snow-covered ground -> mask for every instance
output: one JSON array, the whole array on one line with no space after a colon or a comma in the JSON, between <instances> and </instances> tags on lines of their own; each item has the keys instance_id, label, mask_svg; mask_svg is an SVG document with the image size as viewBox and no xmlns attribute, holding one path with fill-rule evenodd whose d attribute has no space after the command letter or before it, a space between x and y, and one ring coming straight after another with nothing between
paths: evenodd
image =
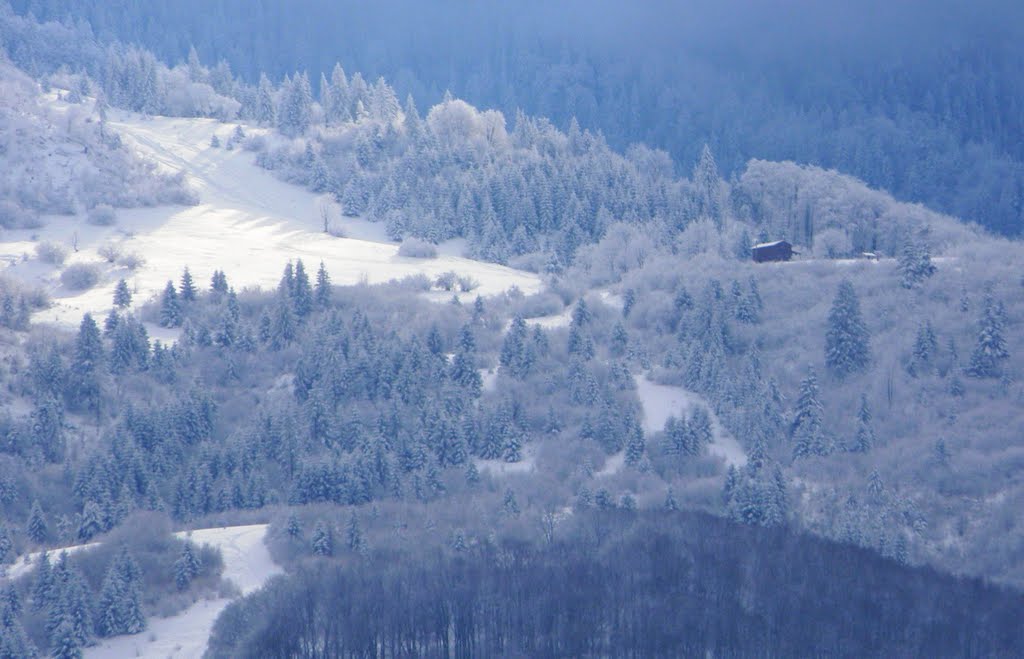
<instances>
[{"instance_id":1,"label":"snow-covered ground","mask_svg":"<svg viewBox=\"0 0 1024 659\"><path fill-rule=\"evenodd\" d=\"M497 379L498 371L497 367L487 369L480 369L479 371L481 376L482 388L483 391L494 391L497 387Z\"/></svg>"},{"instance_id":2,"label":"snow-covered ground","mask_svg":"<svg viewBox=\"0 0 1024 659\"><path fill-rule=\"evenodd\" d=\"M546 330L551 330L569 326L572 319L573 306L567 306L564 311L558 314L525 319L525 323L536 325Z\"/></svg>"},{"instance_id":3,"label":"snow-covered ground","mask_svg":"<svg viewBox=\"0 0 1024 659\"><path fill-rule=\"evenodd\" d=\"M649 435L662 430L669 416L681 417L690 415L695 407L703 406L709 414L712 425L713 439L708 449L711 454L721 456L727 464L739 467L746 464L747 458L741 445L723 427L713 410L701 395L680 387L656 384L643 375L635 376L637 393L643 407L643 430Z\"/></svg>"},{"instance_id":4,"label":"snow-covered ground","mask_svg":"<svg viewBox=\"0 0 1024 659\"><path fill-rule=\"evenodd\" d=\"M35 319L76 325L85 311L102 314L110 308L114 283L123 276L134 290L137 302L158 294L169 279L177 282L186 264L199 284L206 286L214 269L224 270L235 289L276 287L286 261L301 258L312 276L322 259L335 284L376 283L416 274L434 277L449 270L476 280L480 287L471 294L492 295L516 286L528 295L539 290L542 282L535 274L455 256L459 242L443 246L437 259L414 259L397 256L398 246L385 238L382 225L340 216L330 199L282 181L255 165L253 152L210 147L210 139L216 132L225 143L234 127L205 119L154 117L113 113L108 125L141 154L170 171L183 171L201 203L192 207L170 206L118 210L116 227L95 227L80 218L48 217L41 229L5 232L0 248L0 259L8 263L5 273L48 288L56 304ZM86 292L69 291L59 284L59 271L35 259L35 245L44 239L63 245L69 253L68 263L84 262L101 263L105 275L99 285ZM109 243L145 259L145 265L134 272L102 262L96 251ZM321 207L330 208L332 226L350 237L338 238L324 234Z\"/></svg>"},{"instance_id":5,"label":"snow-covered ground","mask_svg":"<svg viewBox=\"0 0 1024 659\"><path fill-rule=\"evenodd\" d=\"M115 637L85 650L84 657L94 659L118 659L126 657L181 658L201 657L204 653L215 619L232 600L225 598L198 601L178 615L167 618L150 618L146 631L136 635ZM207 529L175 534L183 539L187 537L197 544L208 544L219 548L223 555L225 567L223 577L236 585L243 595L253 592L272 576L283 571L273 562L263 541L267 525L255 525Z\"/></svg>"},{"instance_id":6,"label":"snow-covered ground","mask_svg":"<svg viewBox=\"0 0 1024 659\"><path fill-rule=\"evenodd\" d=\"M625 452L621 451L607 457L601 469L594 473L594 477L604 477L611 476L621 471L625 464Z\"/></svg>"}]
</instances>

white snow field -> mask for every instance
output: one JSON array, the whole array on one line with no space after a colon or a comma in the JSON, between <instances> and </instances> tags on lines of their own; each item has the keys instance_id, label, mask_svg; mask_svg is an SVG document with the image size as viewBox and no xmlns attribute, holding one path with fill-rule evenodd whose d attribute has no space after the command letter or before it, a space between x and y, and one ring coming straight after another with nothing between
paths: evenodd
<instances>
[{"instance_id":1,"label":"white snow field","mask_svg":"<svg viewBox=\"0 0 1024 659\"><path fill-rule=\"evenodd\" d=\"M311 277L323 259L334 284L377 283L416 274L434 277L449 270L476 280L480 286L469 295L494 295L515 286L528 295L541 289L541 280L535 274L455 256L461 242L442 245L439 256L430 260L398 257L398 245L387 240L381 225L341 216L330 199L278 179L254 163L254 154L240 149L212 148L209 141L216 132L225 144L235 126L206 119L145 117L112 111L109 126L144 157L173 172L183 171L200 204L191 207L173 206L118 210L116 226L96 227L79 218L49 216L41 229L5 232L0 245L0 259L7 263L5 273L30 283L43 285L53 297L54 305L34 319L76 326L85 311L103 315L111 306L113 288L119 278L126 278L139 303L161 292L168 280L178 281L186 264L199 285L206 286L214 269L223 270L236 290L257 286L270 290L277 286L286 260L302 259ZM35 259L35 247L41 240L62 244L69 253L68 263L85 262L101 264L104 274L99 286L84 292L68 290L60 284L58 270ZM104 263L96 250L111 244L145 259L145 264L135 271ZM349 238L338 238L324 233L320 210L325 204L332 210L331 224ZM446 301L452 294L438 294L431 297Z\"/></svg>"},{"instance_id":2,"label":"white snow field","mask_svg":"<svg viewBox=\"0 0 1024 659\"><path fill-rule=\"evenodd\" d=\"M710 454L720 456L728 465L740 467L746 464L747 458L741 445L725 430L713 410L701 395L680 387L656 384L643 375L635 376L637 393L643 407L643 430L649 435L662 430L669 416L689 415L696 406L703 406L709 414L712 425L713 439L708 448Z\"/></svg>"},{"instance_id":3,"label":"white snow field","mask_svg":"<svg viewBox=\"0 0 1024 659\"><path fill-rule=\"evenodd\" d=\"M114 637L84 650L84 657L92 659L119 659L127 657L176 658L197 658L203 656L215 619L232 600L225 598L198 601L178 615L166 618L149 618L147 630L135 635ZM266 531L266 524L253 525L207 529L176 533L183 539L188 538L197 545L208 544L221 549L225 565L223 577L236 585L244 596L259 588L272 576L283 571L273 562L263 541Z\"/></svg>"}]
</instances>

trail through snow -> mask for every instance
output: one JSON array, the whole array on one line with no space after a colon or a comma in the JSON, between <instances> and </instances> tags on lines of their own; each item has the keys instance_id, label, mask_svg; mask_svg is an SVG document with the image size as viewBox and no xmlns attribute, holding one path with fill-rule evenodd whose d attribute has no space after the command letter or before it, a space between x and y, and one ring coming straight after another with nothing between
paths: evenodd
<instances>
[{"instance_id":1,"label":"trail through snow","mask_svg":"<svg viewBox=\"0 0 1024 659\"><path fill-rule=\"evenodd\" d=\"M666 421L671 416L689 415L696 406L703 406L711 417L713 439L708 449L711 454L721 456L728 465L743 466L748 461L740 443L725 430L714 411L701 395L680 387L656 384L643 375L635 377L637 393L643 407L643 429L647 435L663 430Z\"/></svg>"},{"instance_id":2,"label":"trail through snow","mask_svg":"<svg viewBox=\"0 0 1024 659\"><path fill-rule=\"evenodd\" d=\"M5 273L34 284L44 284L56 303L35 319L76 326L83 313L105 314L111 306L113 287L123 276L134 289L137 303L160 293L168 280L177 282L186 264L201 287L206 285L214 269L224 270L235 289L258 286L270 290L277 285L286 261L301 258L312 276L322 259L335 284L377 283L420 273L432 278L449 270L476 280L480 287L470 294L495 295L515 285L528 295L541 289L541 279L534 274L452 255L459 243L443 246L437 259L414 259L397 256L398 245L387 240L381 225L357 219L334 217L332 223L352 238L335 238L324 233L319 210L329 199L280 180L254 163L254 153L209 146L215 132L225 141L234 126L206 119L153 117L113 113L108 125L138 152L171 172L183 171L201 203L193 207L171 206L119 210L116 227L95 227L78 218L48 217L46 226L35 230L5 232L0 248L0 257L8 263ZM145 259L145 265L134 272L118 266L103 264L104 277L98 286L86 292L70 291L60 285L57 270L33 258L36 243L47 239L65 246L71 254L67 263L84 262L103 263L96 250L113 242L125 253L137 253ZM72 237L77 238L78 252L71 252ZM432 296L446 301L451 295Z\"/></svg>"},{"instance_id":3,"label":"trail through snow","mask_svg":"<svg viewBox=\"0 0 1024 659\"><path fill-rule=\"evenodd\" d=\"M232 600L225 598L198 601L178 615L166 618L149 618L147 630L139 634L106 639L98 645L85 649L84 657L88 659L117 659L126 657L179 658L197 658L203 656L215 619ZM272 560L263 540L266 532L266 524L207 529L176 533L178 537L189 540L198 545L207 544L220 548L224 559L224 578L235 584L244 596L261 587L271 576L283 572Z\"/></svg>"}]
</instances>

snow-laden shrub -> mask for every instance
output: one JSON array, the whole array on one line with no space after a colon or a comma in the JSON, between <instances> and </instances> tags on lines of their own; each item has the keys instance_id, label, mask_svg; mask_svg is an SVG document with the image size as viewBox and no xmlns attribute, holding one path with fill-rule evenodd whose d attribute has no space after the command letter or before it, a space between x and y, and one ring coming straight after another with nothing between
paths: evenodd
<instances>
[{"instance_id":1,"label":"snow-laden shrub","mask_svg":"<svg viewBox=\"0 0 1024 659\"><path fill-rule=\"evenodd\" d=\"M190 81L187 69L183 67L176 67L165 74L163 81L166 92L164 100L164 111L171 116L197 116L212 117L225 121L235 119L241 106L238 101L218 94L211 86L205 83Z\"/></svg>"},{"instance_id":2,"label":"snow-laden shrub","mask_svg":"<svg viewBox=\"0 0 1024 659\"><path fill-rule=\"evenodd\" d=\"M411 258L436 258L438 254L436 246L428 242L415 238L410 237L404 240L398 250L398 255Z\"/></svg>"},{"instance_id":3,"label":"snow-laden shrub","mask_svg":"<svg viewBox=\"0 0 1024 659\"><path fill-rule=\"evenodd\" d=\"M101 246L97 251L99 256L101 256L107 263L115 263L121 256L121 248L117 245L113 243L108 243Z\"/></svg>"},{"instance_id":4,"label":"snow-laden shrub","mask_svg":"<svg viewBox=\"0 0 1024 659\"><path fill-rule=\"evenodd\" d=\"M65 269L61 274L60 278L63 285L69 289L78 291L87 290L93 287L99 282L100 276L100 270L95 264L81 263L76 263Z\"/></svg>"},{"instance_id":5,"label":"snow-laden shrub","mask_svg":"<svg viewBox=\"0 0 1024 659\"><path fill-rule=\"evenodd\" d=\"M472 151L482 153L490 147L505 147L508 143L508 134L506 128L504 115L500 111L488 110L481 112L471 105L458 99L444 101L433 107L428 113L426 121L437 137L442 146L454 152Z\"/></svg>"},{"instance_id":6,"label":"snow-laden shrub","mask_svg":"<svg viewBox=\"0 0 1024 659\"><path fill-rule=\"evenodd\" d=\"M131 271L137 270L145 264L145 259L136 253L128 253L120 255L116 260L116 263L121 266L126 268Z\"/></svg>"},{"instance_id":7,"label":"snow-laden shrub","mask_svg":"<svg viewBox=\"0 0 1024 659\"><path fill-rule=\"evenodd\" d=\"M116 221L116 213L113 207L108 204L100 204L91 209L87 215L87 222L96 226L112 226Z\"/></svg>"},{"instance_id":8,"label":"snow-laden shrub","mask_svg":"<svg viewBox=\"0 0 1024 659\"><path fill-rule=\"evenodd\" d=\"M479 287L479 283L475 278L468 276L459 276L457 280L459 291L465 293L470 292Z\"/></svg>"},{"instance_id":9,"label":"snow-laden shrub","mask_svg":"<svg viewBox=\"0 0 1024 659\"><path fill-rule=\"evenodd\" d=\"M36 254L39 259L45 263L59 267L63 265L67 257L67 251L61 246L49 241L45 241L36 245Z\"/></svg>"},{"instance_id":10,"label":"snow-laden shrub","mask_svg":"<svg viewBox=\"0 0 1024 659\"><path fill-rule=\"evenodd\" d=\"M526 296L516 308L515 313L525 318L535 318L554 315L562 312L565 306L559 296L551 292L545 291L543 292Z\"/></svg>"},{"instance_id":11,"label":"snow-laden shrub","mask_svg":"<svg viewBox=\"0 0 1024 659\"><path fill-rule=\"evenodd\" d=\"M439 289L450 292L456 290L458 282L458 275L453 270L439 274L435 279L434 285Z\"/></svg>"},{"instance_id":12,"label":"snow-laden shrub","mask_svg":"<svg viewBox=\"0 0 1024 659\"><path fill-rule=\"evenodd\" d=\"M0 200L0 227L9 229L30 228L37 228L41 225L36 214L27 210L10 200Z\"/></svg>"}]
</instances>

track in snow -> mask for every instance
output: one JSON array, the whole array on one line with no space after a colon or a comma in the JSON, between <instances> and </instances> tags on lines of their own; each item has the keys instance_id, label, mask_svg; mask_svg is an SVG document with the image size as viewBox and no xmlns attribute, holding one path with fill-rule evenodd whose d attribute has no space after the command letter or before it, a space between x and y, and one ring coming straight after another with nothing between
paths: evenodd
<instances>
[{"instance_id":1,"label":"track in snow","mask_svg":"<svg viewBox=\"0 0 1024 659\"><path fill-rule=\"evenodd\" d=\"M201 600L177 615L167 618L149 618L147 630L135 635L114 637L84 651L85 659L119 659L125 657L177 658L181 659L202 657L216 618L232 600L225 598ZM175 534L181 539L188 538L197 545L208 544L219 548L223 555L225 567L223 577L236 585L244 596L261 587L270 577L283 571L273 562L263 541L266 531L266 524L244 526L205 529Z\"/></svg>"}]
</instances>

